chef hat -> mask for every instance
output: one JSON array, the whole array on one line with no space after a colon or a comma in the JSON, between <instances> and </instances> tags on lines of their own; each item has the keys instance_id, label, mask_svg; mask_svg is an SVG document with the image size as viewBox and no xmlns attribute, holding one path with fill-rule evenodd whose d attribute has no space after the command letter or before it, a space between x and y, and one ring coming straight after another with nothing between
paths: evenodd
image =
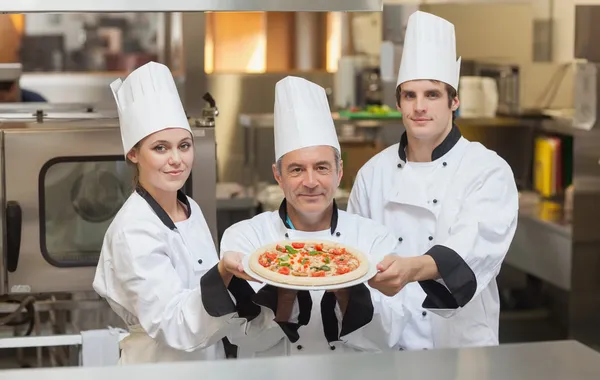
<instances>
[{"instance_id":1,"label":"chef hat","mask_svg":"<svg viewBox=\"0 0 600 380\"><path fill-rule=\"evenodd\" d=\"M398 76L397 85L413 80L437 80L448 84L458 90L458 86L461 59L456 60L456 52L455 29L453 24L442 18L422 11L416 11L409 18L404 43L403 51Z\"/></svg>"},{"instance_id":2,"label":"chef hat","mask_svg":"<svg viewBox=\"0 0 600 380\"><path fill-rule=\"evenodd\" d=\"M275 89L274 122L274 136L276 161L288 152L311 146L326 145L332 146L340 152L340 148L335 127L325 91L322 87L303 78L289 76L277 82Z\"/></svg>"},{"instance_id":3,"label":"chef hat","mask_svg":"<svg viewBox=\"0 0 600 380\"><path fill-rule=\"evenodd\" d=\"M164 65L154 62L150 62L133 71L123 82L120 78L109 84L116 101L119 116L122 141L125 155L140 141L153 133L169 128L181 128L191 131L188 120L178 94L176 86L170 70Z\"/></svg>"}]
</instances>

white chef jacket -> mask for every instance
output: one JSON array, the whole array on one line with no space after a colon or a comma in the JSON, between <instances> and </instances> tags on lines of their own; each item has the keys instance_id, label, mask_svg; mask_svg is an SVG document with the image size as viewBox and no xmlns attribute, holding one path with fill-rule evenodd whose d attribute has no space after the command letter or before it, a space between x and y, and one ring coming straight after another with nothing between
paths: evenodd
<instances>
[{"instance_id":1,"label":"white chef jacket","mask_svg":"<svg viewBox=\"0 0 600 380\"><path fill-rule=\"evenodd\" d=\"M479 143L469 141L462 137L458 127L454 126L443 143L433 151L431 163L407 163L405 150L407 145L406 133L402 137L401 142L386 149L369 160L359 171L349 199L348 211L368 217L389 227L400 241L400 252L402 256L430 255L436 263L442 279L409 284L406 288L407 301L414 316L409 322L400 344L408 349L497 345L500 305L496 279L517 227L518 205L518 193L511 168L502 158Z\"/></svg>"},{"instance_id":2,"label":"white chef jacket","mask_svg":"<svg viewBox=\"0 0 600 380\"><path fill-rule=\"evenodd\" d=\"M250 301L254 289L245 281L234 277L227 289L216 268L219 260L211 235L200 208L192 199L179 192L177 199L187 207L188 219L174 224L167 214L145 190L138 187L121 208L108 229L103 244L93 283L94 289L124 321L129 328L130 335L121 342L121 353L120 364L216 359L226 358L221 340L225 337L239 340L270 327L280 329L273 321L274 316L271 310L257 306Z\"/></svg>"},{"instance_id":3,"label":"white chef jacket","mask_svg":"<svg viewBox=\"0 0 600 380\"><path fill-rule=\"evenodd\" d=\"M349 299L345 315L342 315L334 293L322 291L299 291L288 323L281 323L281 329L277 336L272 329L268 338L264 338L267 334L258 337L267 340L263 345L271 345L269 349L256 350L257 345L238 344L238 358L309 354L341 353L361 351L374 352L400 349L398 342L410 315L403 302L404 292L400 292L394 297L388 297L364 283L349 288ZM287 224L286 203L285 199L278 211L262 213L250 219L236 223L225 231L221 240L221 252L234 251L250 254L262 246L287 239L320 239L338 242L356 248L372 258L374 265L386 255L395 253L398 241L385 227L367 219L338 210L334 201L334 210L330 229L317 232L304 232L293 229ZM254 287L257 291L255 302L276 312L277 298L277 288L257 283ZM245 343L253 343L247 338Z\"/></svg>"}]
</instances>

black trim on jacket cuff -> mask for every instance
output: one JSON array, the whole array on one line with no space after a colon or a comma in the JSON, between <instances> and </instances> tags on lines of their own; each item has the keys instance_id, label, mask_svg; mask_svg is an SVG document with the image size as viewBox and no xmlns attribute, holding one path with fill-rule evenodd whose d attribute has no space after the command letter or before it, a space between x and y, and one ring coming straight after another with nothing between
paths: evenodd
<instances>
[{"instance_id":1,"label":"black trim on jacket cuff","mask_svg":"<svg viewBox=\"0 0 600 380\"><path fill-rule=\"evenodd\" d=\"M425 254L431 256L437 265L438 271L446 286L434 280L421 281L419 283L427 295L423 305L424 308L437 309L455 309L465 306L474 296L477 286L477 280L473 271L458 253L448 247L441 245L435 245Z\"/></svg>"},{"instance_id":2,"label":"black trim on jacket cuff","mask_svg":"<svg viewBox=\"0 0 600 380\"><path fill-rule=\"evenodd\" d=\"M236 300L236 307L239 317L245 318L249 321L251 321L259 315L261 311L261 307L252 301L252 297L256 294L253 288L247 281L234 276L229 284L228 289Z\"/></svg>"},{"instance_id":3,"label":"black trim on jacket cuff","mask_svg":"<svg viewBox=\"0 0 600 380\"><path fill-rule=\"evenodd\" d=\"M219 317L237 312L236 307L229 294L222 278L218 270L218 264L212 268L201 278L200 282L201 288L200 288L203 305L208 314L213 317Z\"/></svg>"},{"instance_id":4,"label":"black trim on jacket cuff","mask_svg":"<svg viewBox=\"0 0 600 380\"><path fill-rule=\"evenodd\" d=\"M363 283L349 288L348 303L346 307L346 311L343 317L342 324L342 330L340 336L345 336L363 327L372 321L374 313L374 307L372 301L371 294L368 288Z\"/></svg>"},{"instance_id":5,"label":"black trim on jacket cuff","mask_svg":"<svg viewBox=\"0 0 600 380\"><path fill-rule=\"evenodd\" d=\"M363 327L372 321L374 313L374 309L369 289L364 284L360 284L347 289L348 293L348 303L342 321L341 334L338 330L338 320L335 313L335 309L337 302L337 298L334 292L326 292L322 298L321 303L321 312L324 334L328 342L338 341L341 336L347 335Z\"/></svg>"},{"instance_id":6,"label":"black trim on jacket cuff","mask_svg":"<svg viewBox=\"0 0 600 380\"><path fill-rule=\"evenodd\" d=\"M339 340L339 336L338 321L335 312L335 308L337 300L335 294L331 292L325 292L321 300L321 314L324 333L326 339L328 343L334 342Z\"/></svg>"},{"instance_id":7,"label":"black trim on jacket cuff","mask_svg":"<svg viewBox=\"0 0 600 380\"><path fill-rule=\"evenodd\" d=\"M292 343L298 341L299 337L298 329L302 326L309 324L312 308L312 299L308 291L298 291L297 294L299 309L298 323L284 322L278 322L281 329ZM253 296L253 302L258 305L271 309L275 315L277 314L278 292L278 288L270 285L266 285Z\"/></svg>"}]
</instances>

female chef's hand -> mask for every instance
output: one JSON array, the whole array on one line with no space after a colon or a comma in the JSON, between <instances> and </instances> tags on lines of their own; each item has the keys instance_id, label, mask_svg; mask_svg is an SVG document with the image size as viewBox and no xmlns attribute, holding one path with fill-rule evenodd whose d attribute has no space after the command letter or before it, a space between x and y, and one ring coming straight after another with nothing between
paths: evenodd
<instances>
[{"instance_id":1,"label":"female chef's hand","mask_svg":"<svg viewBox=\"0 0 600 380\"><path fill-rule=\"evenodd\" d=\"M245 254L238 252L228 251L223 254L220 261L218 265L218 269L220 274L224 281L226 286L228 286L233 276L237 277L244 280L251 281L259 282L246 274L243 267L242 260Z\"/></svg>"}]
</instances>

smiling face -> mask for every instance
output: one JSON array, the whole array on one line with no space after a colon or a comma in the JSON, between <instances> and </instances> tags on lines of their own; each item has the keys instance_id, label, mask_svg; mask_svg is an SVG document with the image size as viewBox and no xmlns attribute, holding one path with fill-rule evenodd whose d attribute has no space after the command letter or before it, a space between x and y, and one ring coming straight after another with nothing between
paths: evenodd
<instances>
[{"instance_id":1,"label":"smiling face","mask_svg":"<svg viewBox=\"0 0 600 380\"><path fill-rule=\"evenodd\" d=\"M453 89L442 82L426 80L417 80L405 82L400 85L398 96L398 110L402 112L403 116L403 123L406 129L408 136L420 140L437 141L448 132L452 125L452 113L459 107L459 100L457 96L449 97L449 92Z\"/></svg>"},{"instance_id":2,"label":"smiling face","mask_svg":"<svg viewBox=\"0 0 600 380\"><path fill-rule=\"evenodd\" d=\"M194 157L193 142L190 132L181 128L170 128L149 135L132 149L127 156L138 168L140 184L148 191L156 190L164 192L175 192L182 188L190 174Z\"/></svg>"},{"instance_id":3,"label":"smiling face","mask_svg":"<svg viewBox=\"0 0 600 380\"><path fill-rule=\"evenodd\" d=\"M283 191L287 202L292 207L299 213L309 216L317 216L325 211L331 205L336 191L342 177L342 166L341 159L338 164L339 157L331 146L313 146L292 151L281 157L279 174L278 165L273 165L273 172L276 180Z\"/></svg>"}]
</instances>

